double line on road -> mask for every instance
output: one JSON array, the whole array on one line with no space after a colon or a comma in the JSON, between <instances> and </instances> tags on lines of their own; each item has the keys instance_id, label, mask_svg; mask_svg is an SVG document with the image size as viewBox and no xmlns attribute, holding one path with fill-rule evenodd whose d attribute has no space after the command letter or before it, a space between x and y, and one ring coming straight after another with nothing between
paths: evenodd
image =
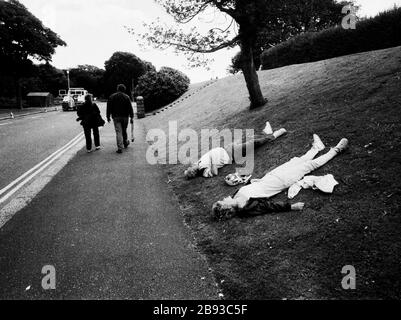
<instances>
[{"instance_id":1,"label":"double line on road","mask_svg":"<svg viewBox=\"0 0 401 320\"><path fill-rule=\"evenodd\" d=\"M19 190L35 177L43 171L59 158L66 152L76 145L81 141L83 137L83 133L80 133L68 143L41 162L18 178L12 182L4 188L0 190L0 205L7 201L11 197Z\"/></svg>"}]
</instances>

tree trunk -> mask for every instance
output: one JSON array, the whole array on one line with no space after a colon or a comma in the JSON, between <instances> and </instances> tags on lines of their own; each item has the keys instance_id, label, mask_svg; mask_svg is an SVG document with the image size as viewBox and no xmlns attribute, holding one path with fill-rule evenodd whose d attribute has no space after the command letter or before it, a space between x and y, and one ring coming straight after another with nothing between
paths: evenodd
<instances>
[{"instance_id":1,"label":"tree trunk","mask_svg":"<svg viewBox=\"0 0 401 320\"><path fill-rule=\"evenodd\" d=\"M243 43L241 47L242 51L242 69L245 79L247 87L249 92L251 104L250 107L252 109L262 106L266 104L267 100L263 95L260 87L259 80L254 61L252 45L247 43Z\"/></svg>"}]
</instances>

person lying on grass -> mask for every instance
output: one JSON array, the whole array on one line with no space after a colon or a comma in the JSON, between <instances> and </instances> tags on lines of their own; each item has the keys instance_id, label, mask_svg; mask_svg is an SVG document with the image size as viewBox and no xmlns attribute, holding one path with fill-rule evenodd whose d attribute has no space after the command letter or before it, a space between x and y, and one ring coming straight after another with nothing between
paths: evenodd
<instances>
[{"instance_id":1,"label":"person lying on grass","mask_svg":"<svg viewBox=\"0 0 401 320\"><path fill-rule=\"evenodd\" d=\"M302 211L305 204L300 202L292 205L289 203L273 202L269 199L290 187L311 172L323 166L348 147L348 139L342 139L337 146L324 155L316 159L315 158L319 152L324 150L325 146L318 136L314 134L314 141L311 150L302 157L296 157L268 173L261 180L253 180L251 184L240 188L233 198L229 197L215 203L212 208L213 218L219 220L228 219L237 216L251 216L278 212L297 211Z\"/></svg>"},{"instance_id":2,"label":"person lying on grass","mask_svg":"<svg viewBox=\"0 0 401 320\"><path fill-rule=\"evenodd\" d=\"M263 131L263 133L257 136L251 141L244 143L236 143L229 145L226 149L222 148L214 148L201 157L201 159L196 163L190 166L184 173L185 177L188 179L192 179L198 176L202 176L205 178L211 178L218 175L218 170L226 165L233 163L236 163L235 155L245 153L249 144L252 144L255 149L275 140L279 137L287 133L286 129L281 129L274 132L272 130L269 122L267 122L266 127ZM232 159L229 154L233 155Z\"/></svg>"}]
</instances>

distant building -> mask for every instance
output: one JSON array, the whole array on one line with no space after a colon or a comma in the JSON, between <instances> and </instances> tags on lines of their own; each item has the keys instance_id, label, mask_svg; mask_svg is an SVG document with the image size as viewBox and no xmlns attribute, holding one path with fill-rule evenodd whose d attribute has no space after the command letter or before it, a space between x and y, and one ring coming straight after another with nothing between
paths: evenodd
<instances>
[{"instance_id":1,"label":"distant building","mask_svg":"<svg viewBox=\"0 0 401 320\"><path fill-rule=\"evenodd\" d=\"M32 92L27 94L27 102L29 106L29 107L36 108L46 108L50 107L54 105L54 98L52 94L48 92Z\"/></svg>"}]
</instances>

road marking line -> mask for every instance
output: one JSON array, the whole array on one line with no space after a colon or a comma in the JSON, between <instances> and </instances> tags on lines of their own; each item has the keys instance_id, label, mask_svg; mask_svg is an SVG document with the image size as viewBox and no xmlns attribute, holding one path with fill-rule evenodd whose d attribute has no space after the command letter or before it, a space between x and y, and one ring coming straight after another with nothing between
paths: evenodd
<instances>
[{"instance_id":1,"label":"road marking line","mask_svg":"<svg viewBox=\"0 0 401 320\"><path fill-rule=\"evenodd\" d=\"M6 122L8 123L4 123L0 124L0 126L8 125L9 124L13 124L10 122Z\"/></svg>"},{"instance_id":2,"label":"road marking line","mask_svg":"<svg viewBox=\"0 0 401 320\"><path fill-rule=\"evenodd\" d=\"M74 138L64 146L58 150L41 162L21 176L12 182L4 188L0 190L0 196L16 185L18 185L10 191L0 199L0 204L7 200L10 197L24 185L28 182L39 173L41 172L70 148L76 144L80 142L83 137L83 133L81 133Z\"/></svg>"},{"instance_id":3,"label":"road marking line","mask_svg":"<svg viewBox=\"0 0 401 320\"><path fill-rule=\"evenodd\" d=\"M38 175L35 179L24 188L20 190L18 194L10 199L4 206L0 208L0 229L9 221L11 220L16 213L20 211L28 205L38 194L53 178L55 176L62 170L84 145L77 141L74 145L70 145L70 146L61 157L42 173Z\"/></svg>"}]
</instances>

